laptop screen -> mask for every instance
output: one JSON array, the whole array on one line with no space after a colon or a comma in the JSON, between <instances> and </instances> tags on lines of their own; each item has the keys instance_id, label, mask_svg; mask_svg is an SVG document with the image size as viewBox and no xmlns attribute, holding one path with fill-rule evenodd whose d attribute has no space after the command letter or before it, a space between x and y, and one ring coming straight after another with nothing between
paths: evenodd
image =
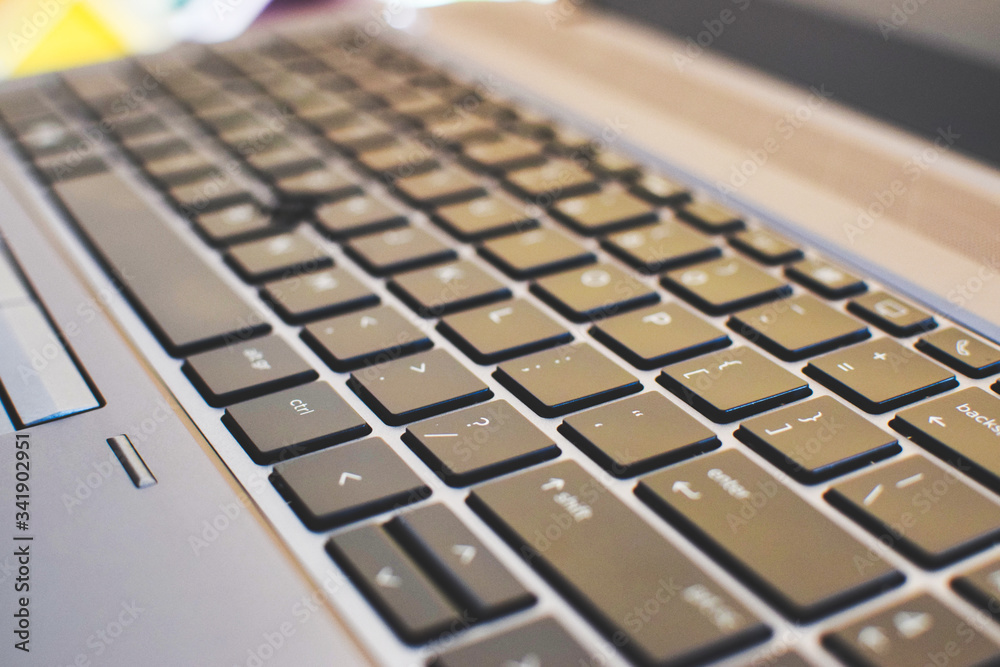
<instances>
[{"instance_id":1,"label":"laptop screen","mask_svg":"<svg viewBox=\"0 0 1000 667\"><path fill-rule=\"evenodd\" d=\"M917 134L933 138L944 132L960 135L955 144L967 154L1000 166L1000 126L995 117L1000 104L1000 4L971 0L935 3L928 0L677 0L666 2L639 0L597 0L597 4L667 30L686 41L689 50L708 49L736 58L798 85L824 87L834 92L838 100Z\"/></svg>"}]
</instances>

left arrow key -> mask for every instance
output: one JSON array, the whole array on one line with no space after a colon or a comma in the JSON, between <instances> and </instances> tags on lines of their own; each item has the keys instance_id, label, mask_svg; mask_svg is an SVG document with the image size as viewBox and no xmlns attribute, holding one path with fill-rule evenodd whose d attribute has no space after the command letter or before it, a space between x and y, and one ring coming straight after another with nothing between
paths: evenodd
<instances>
[{"instance_id":1,"label":"left arrow key","mask_svg":"<svg viewBox=\"0 0 1000 667\"><path fill-rule=\"evenodd\" d=\"M334 536L327 544L328 551L404 640L413 643L424 641L448 629L459 617L458 611L394 541L379 526L367 525Z\"/></svg>"}]
</instances>

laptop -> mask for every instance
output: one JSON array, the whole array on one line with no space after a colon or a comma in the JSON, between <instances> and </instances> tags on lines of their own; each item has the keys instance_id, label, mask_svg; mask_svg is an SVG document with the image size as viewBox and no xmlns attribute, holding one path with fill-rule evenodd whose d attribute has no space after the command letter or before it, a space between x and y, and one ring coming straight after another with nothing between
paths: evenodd
<instances>
[{"instance_id":1,"label":"laptop","mask_svg":"<svg viewBox=\"0 0 1000 667\"><path fill-rule=\"evenodd\" d=\"M1000 431L1000 284L996 279L998 167L996 13L988 7L818 2L645 3L609 0L599 3L468 3L417 11L398 3L308 9L263 21L240 38L7 83L0 90L4 150L0 159L0 325L3 665L465 666L534 667L601 665L1000 665L1000 497L995 440Z\"/></svg>"}]
</instances>

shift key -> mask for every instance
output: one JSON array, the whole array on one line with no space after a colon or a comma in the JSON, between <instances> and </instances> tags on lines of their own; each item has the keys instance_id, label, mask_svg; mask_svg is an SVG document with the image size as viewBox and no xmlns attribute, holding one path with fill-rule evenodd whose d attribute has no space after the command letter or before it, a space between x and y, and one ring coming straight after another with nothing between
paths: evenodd
<instances>
[{"instance_id":1,"label":"shift key","mask_svg":"<svg viewBox=\"0 0 1000 667\"><path fill-rule=\"evenodd\" d=\"M555 586L615 644L642 664L691 666L766 639L770 630L681 552L573 461L567 461L526 472L477 487L468 499L470 505Z\"/></svg>"},{"instance_id":2,"label":"shift key","mask_svg":"<svg viewBox=\"0 0 1000 667\"><path fill-rule=\"evenodd\" d=\"M794 621L810 621L902 582L902 576L871 551L737 450L726 450L684 463L643 478L635 493L724 564Z\"/></svg>"}]
</instances>

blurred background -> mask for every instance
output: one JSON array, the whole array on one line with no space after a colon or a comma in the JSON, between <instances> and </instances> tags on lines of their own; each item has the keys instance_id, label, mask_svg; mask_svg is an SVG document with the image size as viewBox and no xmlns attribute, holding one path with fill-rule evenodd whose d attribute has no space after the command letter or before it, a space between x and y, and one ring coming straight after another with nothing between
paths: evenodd
<instances>
[{"instance_id":1,"label":"blurred background","mask_svg":"<svg viewBox=\"0 0 1000 667\"><path fill-rule=\"evenodd\" d=\"M0 33L6 36L7 47L0 45L0 79L23 76L117 58L133 53L147 53L162 50L179 41L218 42L240 35L261 13L274 14L324 6L337 6L362 0L0 0ZM463 0L392 0L409 6L429 6ZM556 0L532 0L538 2L547 2Z\"/></svg>"}]
</instances>

